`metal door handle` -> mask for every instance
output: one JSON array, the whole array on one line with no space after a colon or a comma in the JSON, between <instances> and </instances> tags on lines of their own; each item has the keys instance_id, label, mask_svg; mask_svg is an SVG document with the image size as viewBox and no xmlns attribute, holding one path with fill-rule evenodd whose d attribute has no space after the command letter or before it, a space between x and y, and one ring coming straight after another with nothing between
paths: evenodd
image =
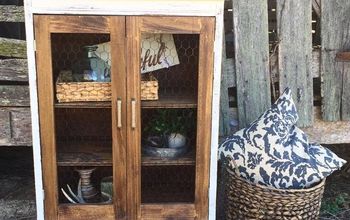
<instances>
[{"instance_id":1,"label":"metal door handle","mask_svg":"<svg viewBox=\"0 0 350 220\"><path fill-rule=\"evenodd\" d=\"M121 120L122 115L121 114L122 102L120 98L118 98L117 101L117 127L120 128L122 127L122 121L121 123L122 118Z\"/></svg>"},{"instance_id":2,"label":"metal door handle","mask_svg":"<svg viewBox=\"0 0 350 220\"><path fill-rule=\"evenodd\" d=\"M136 128L136 101L133 97L131 100L131 112L132 116L131 121L131 126L132 128Z\"/></svg>"}]
</instances>

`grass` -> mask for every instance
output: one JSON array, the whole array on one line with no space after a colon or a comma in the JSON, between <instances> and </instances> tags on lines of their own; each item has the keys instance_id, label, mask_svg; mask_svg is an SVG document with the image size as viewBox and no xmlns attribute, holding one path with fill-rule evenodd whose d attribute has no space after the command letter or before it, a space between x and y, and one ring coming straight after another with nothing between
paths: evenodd
<instances>
[{"instance_id":1,"label":"grass","mask_svg":"<svg viewBox=\"0 0 350 220\"><path fill-rule=\"evenodd\" d=\"M337 172L333 174L327 178L326 186L322 202L320 213L320 220L350 220L350 165L349 163L344 166L342 170ZM337 145L339 146L330 147L333 151L343 158L350 162L350 152L349 145Z\"/></svg>"}]
</instances>

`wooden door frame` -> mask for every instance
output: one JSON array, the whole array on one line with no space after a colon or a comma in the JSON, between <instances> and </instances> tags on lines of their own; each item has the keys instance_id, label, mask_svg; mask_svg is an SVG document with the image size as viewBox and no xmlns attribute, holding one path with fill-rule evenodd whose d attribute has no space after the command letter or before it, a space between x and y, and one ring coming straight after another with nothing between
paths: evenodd
<instances>
[{"instance_id":1,"label":"wooden door frame","mask_svg":"<svg viewBox=\"0 0 350 220\"><path fill-rule=\"evenodd\" d=\"M146 16L129 16L126 18L127 52L127 99L129 104L132 100L136 100L136 128L131 128L132 113L131 105L127 105L127 137L128 141L127 158L127 214L130 219L139 219L152 216L152 210L157 210L163 213L156 212L158 218L174 217L174 208L187 215L183 217L202 219L208 219L208 203L209 175L211 144L211 123L213 82L214 48L215 17L208 17ZM161 204L141 205L141 115L140 82L140 45L142 32L153 33L160 33L199 34L199 40L198 88L197 123L197 137L196 155L195 200L194 204L175 204L169 205Z\"/></svg>"},{"instance_id":2,"label":"wooden door frame","mask_svg":"<svg viewBox=\"0 0 350 220\"><path fill-rule=\"evenodd\" d=\"M36 60L38 88L39 117L42 159L43 181L45 196L44 206L46 219L56 219L60 218L71 219L89 219L89 213L93 217L102 217L105 219L113 219L116 217L121 220L126 218L126 177L126 106L122 104L122 128L117 128L117 118L116 107L117 99L121 99L122 103L126 103L126 93L125 86L126 82L125 55L125 16L80 16L58 15L34 15L34 29L36 44ZM112 62L118 61L118 65L112 65L111 69L112 87L112 134L113 142L112 146L113 158L113 187L114 185L113 205L106 205L105 207L93 205L71 206L58 204L58 189L56 151L56 146L54 108L55 99L54 96L54 83L52 65L51 40L51 33L79 33L110 34L111 40L111 58Z\"/></svg>"}]
</instances>

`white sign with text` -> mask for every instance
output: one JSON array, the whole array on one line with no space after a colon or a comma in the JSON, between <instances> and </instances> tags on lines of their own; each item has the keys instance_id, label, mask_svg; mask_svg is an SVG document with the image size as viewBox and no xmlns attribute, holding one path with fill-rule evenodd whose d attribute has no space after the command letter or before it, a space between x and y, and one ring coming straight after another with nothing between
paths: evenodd
<instances>
[{"instance_id":1,"label":"white sign with text","mask_svg":"<svg viewBox=\"0 0 350 220\"><path fill-rule=\"evenodd\" d=\"M169 67L180 64L173 36L172 34L142 34L141 45L141 73L145 73L150 72L161 69ZM111 65L110 54L110 42L105 42L107 43L97 44L98 48L96 51L97 56L104 60L109 65Z\"/></svg>"}]
</instances>

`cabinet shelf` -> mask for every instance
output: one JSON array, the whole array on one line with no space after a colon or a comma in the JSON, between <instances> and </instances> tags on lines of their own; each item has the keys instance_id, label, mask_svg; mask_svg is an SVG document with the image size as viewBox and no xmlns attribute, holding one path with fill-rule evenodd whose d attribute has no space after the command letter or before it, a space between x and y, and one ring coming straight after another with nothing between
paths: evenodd
<instances>
[{"instance_id":1,"label":"cabinet shelf","mask_svg":"<svg viewBox=\"0 0 350 220\"><path fill-rule=\"evenodd\" d=\"M151 101L142 101L141 103L141 107L144 108L196 108L197 106L197 99L194 97L189 96L187 97L179 97L173 96L175 97L168 96L170 97L160 97L159 100Z\"/></svg>"},{"instance_id":2,"label":"cabinet shelf","mask_svg":"<svg viewBox=\"0 0 350 220\"><path fill-rule=\"evenodd\" d=\"M95 102L73 102L59 103L55 103L55 108L111 108L111 102L107 101L97 102L97 101Z\"/></svg>"},{"instance_id":3,"label":"cabinet shelf","mask_svg":"<svg viewBox=\"0 0 350 220\"><path fill-rule=\"evenodd\" d=\"M57 147L57 165L60 166L112 166L112 144L107 142L86 142L82 143L78 142L79 143L72 143L66 144L60 143Z\"/></svg>"},{"instance_id":4,"label":"cabinet shelf","mask_svg":"<svg viewBox=\"0 0 350 220\"><path fill-rule=\"evenodd\" d=\"M160 97L159 100L149 101L142 101L141 104L141 108L196 108L197 106L197 99L194 97ZM111 108L111 102L107 101L109 102L77 102L59 103L55 103L55 107L58 108Z\"/></svg>"},{"instance_id":5,"label":"cabinet shelf","mask_svg":"<svg viewBox=\"0 0 350 220\"><path fill-rule=\"evenodd\" d=\"M111 143L101 142L103 143L93 142L88 142L86 143L62 144L58 144L57 163L58 166L112 166L112 148L107 146L111 146ZM143 156L141 161L142 166L160 166L183 165L195 165L195 157L194 152L190 152L182 157L174 159L161 158L157 157Z\"/></svg>"},{"instance_id":6,"label":"cabinet shelf","mask_svg":"<svg viewBox=\"0 0 350 220\"><path fill-rule=\"evenodd\" d=\"M195 157L194 152L189 152L183 156L175 159L162 158L158 157L144 156L142 156L142 166L160 166L179 165L195 165Z\"/></svg>"}]
</instances>

